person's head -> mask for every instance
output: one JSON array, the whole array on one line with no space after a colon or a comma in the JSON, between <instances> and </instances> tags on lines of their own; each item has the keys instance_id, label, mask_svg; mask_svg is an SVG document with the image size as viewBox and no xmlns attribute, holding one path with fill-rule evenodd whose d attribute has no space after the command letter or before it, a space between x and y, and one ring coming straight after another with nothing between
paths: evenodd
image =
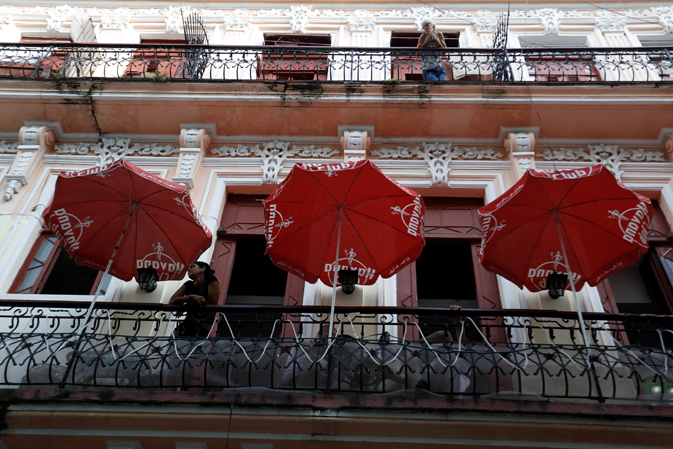
<instances>
[{"instance_id":1,"label":"person's head","mask_svg":"<svg viewBox=\"0 0 673 449\"><path fill-rule=\"evenodd\" d=\"M207 263L200 261L191 263L187 273L189 278L193 280L203 276L204 281L214 277L214 272Z\"/></svg>"},{"instance_id":2,"label":"person's head","mask_svg":"<svg viewBox=\"0 0 673 449\"><path fill-rule=\"evenodd\" d=\"M432 18L426 17L421 22L421 27L424 31L429 28L431 31L434 30L435 26L435 22Z\"/></svg>"}]
</instances>

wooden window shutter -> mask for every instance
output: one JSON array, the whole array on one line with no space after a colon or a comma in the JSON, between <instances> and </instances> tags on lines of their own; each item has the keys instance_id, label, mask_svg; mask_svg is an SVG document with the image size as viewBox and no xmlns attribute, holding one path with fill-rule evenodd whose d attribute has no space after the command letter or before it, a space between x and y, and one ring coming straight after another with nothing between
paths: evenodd
<instances>
[{"instance_id":1,"label":"wooden window shutter","mask_svg":"<svg viewBox=\"0 0 673 449\"><path fill-rule=\"evenodd\" d=\"M220 285L220 296L218 299L218 304L224 304L224 300L226 295L233 267L234 258L235 254L236 240L232 238L221 237L217 239L213 253L213 258L211 262L211 267L214 271Z\"/></svg>"}]
</instances>

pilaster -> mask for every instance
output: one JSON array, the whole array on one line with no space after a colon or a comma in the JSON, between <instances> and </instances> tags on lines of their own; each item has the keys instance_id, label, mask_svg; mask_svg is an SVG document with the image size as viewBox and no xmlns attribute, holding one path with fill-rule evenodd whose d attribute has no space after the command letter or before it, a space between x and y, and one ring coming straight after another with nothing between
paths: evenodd
<instances>
[{"instance_id":1,"label":"pilaster","mask_svg":"<svg viewBox=\"0 0 673 449\"><path fill-rule=\"evenodd\" d=\"M54 132L49 128L45 126L38 127L32 126L25 126L20 129L19 136L19 144L14 161L5 178L7 182L3 194L3 201L10 201L16 193L17 195L20 188L28 183L28 178L36 165L38 159L36 155L40 150L53 149L56 140Z\"/></svg>"},{"instance_id":2,"label":"pilaster","mask_svg":"<svg viewBox=\"0 0 673 449\"><path fill-rule=\"evenodd\" d=\"M194 187L194 180L201 165L201 161L204 151L208 149L210 145L211 139L209 131L205 129L182 129L179 140L180 148L176 176L172 177L172 182L187 186L190 189Z\"/></svg>"}]
</instances>

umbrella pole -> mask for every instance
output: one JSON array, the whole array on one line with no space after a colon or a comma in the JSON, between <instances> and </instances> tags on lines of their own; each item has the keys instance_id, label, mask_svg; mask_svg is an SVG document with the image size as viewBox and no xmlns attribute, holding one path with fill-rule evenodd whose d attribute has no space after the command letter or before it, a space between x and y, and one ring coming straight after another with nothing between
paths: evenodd
<instances>
[{"instance_id":1,"label":"umbrella pole","mask_svg":"<svg viewBox=\"0 0 673 449\"><path fill-rule=\"evenodd\" d=\"M89 320L93 311L95 305L98 297L102 288L103 281L108 274L117 252L121 244L123 238L134 213L132 211L128 218L121 235L114 250L108 263L105 271L98 285L93 299L85 317L84 322L84 328Z\"/></svg>"},{"instance_id":2,"label":"umbrella pole","mask_svg":"<svg viewBox=\"0 0 673 449\"><path fill-rule=\"evenodd\" d=\"M335 308L337 275L340 245L341 234L342 214L340 210L338 218L338 236L337 241L335 262L334 269L333 288L332 295L330 316L329 337L332 337L334 318Z\"/></svg>"},{"instance_id":3,"label":"umbrella pole","mask_svg":"<svg viewBox=\"0 0 673 449\"><path fill-rule=\"evenodd\" d=\"M566 263L566 266L570 280L571 287L578 315L582 335L587 351L587 365L590 370L591 368L591 350L585 328L582 311L578 299L573 276L562 237L559 220L557 214L554 212L554 218L564 259Z\"/></svg>"},{"instance_id":4,"label":"umbrella pole","mask_svg":"<svg viewBox=\"0 0 673 449\"><path fill-rule=\"evenodd\" d=\"M135 210L135 207L130 214L125 225L121 235L113 252L106 268L105 272L98 285L95 295L89 308L85 316L83 326L78 331L79 336L72 355L67 366L64 374L59 386L60 390L64 388L70 373L77 358L80 346L83 339L85 330L88 323L101 290L103 281L109 271L119 247L127 229Z\"/></svg>"}]
</instances>

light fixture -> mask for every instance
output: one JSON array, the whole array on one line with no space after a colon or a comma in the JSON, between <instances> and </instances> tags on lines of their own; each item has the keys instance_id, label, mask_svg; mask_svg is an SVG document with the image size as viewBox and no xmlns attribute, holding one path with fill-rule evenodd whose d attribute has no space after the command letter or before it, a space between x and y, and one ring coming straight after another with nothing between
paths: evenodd
<instances>
[{"instance_id":1,"label":"light fixture","mask_svg":"<svg viewBox=\"0 0 673 449\"><path fill-rule=\"evenodd\" d=\"M153 268L138 268L138 279L139 288L147 292L153 292L157 287L158 276L156 270Z\"/></svg>"},{"instance_id":2,"label":"light fixture","mask_svg":"<svg viewBox=\"0 0 673 449\"><path fill-rule=\"evenodd\" d=\"M546 285L548 289L549 295L552 299L556 299L564 295L565 288L567 283L568 277L566 274L564 274L553 272L548 275Z\"/></svg>"},{"instance_id":3,"label":"light fixture","mask_svg":"<svg viewBox=\"0 0 673 449\"><path fill-rule=\"evenodd\" d=\"M342 291L346 294L351 294L355 291L355 286L358 282L358 270L349 270L343 269L338 271L338 278L339 282L342 286Z\"/></svg>"}]
</instances>

